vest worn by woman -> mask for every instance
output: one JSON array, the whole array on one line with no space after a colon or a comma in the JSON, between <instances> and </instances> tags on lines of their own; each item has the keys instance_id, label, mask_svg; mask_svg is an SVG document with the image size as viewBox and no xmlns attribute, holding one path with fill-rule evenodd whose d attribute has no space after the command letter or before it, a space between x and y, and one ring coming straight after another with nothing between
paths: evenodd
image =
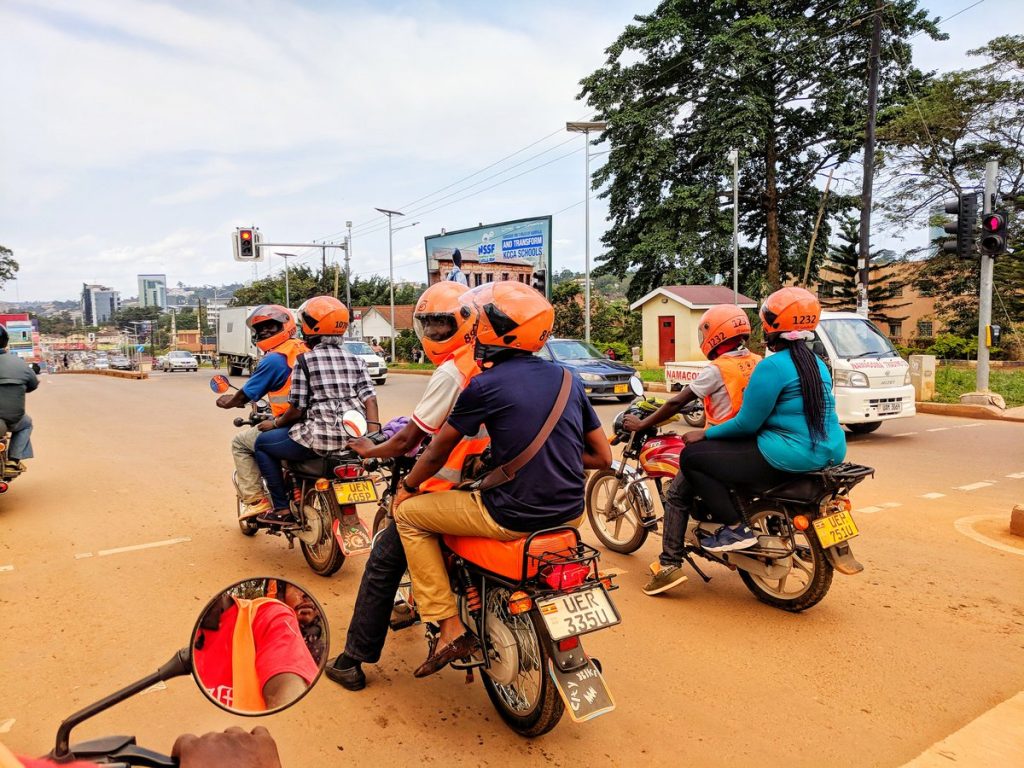
<instances>
[{"instance_id":1,"label":"vest worn by woman","mask_svg":"<svg viewBox=\"0 0 1024 768\"><path fill-rule=\"evenodd\" d=\"M271 354L277 353L284 355L289 367L293 370L298 357L310 350L304 342L295 338L290 338L272 350ZM273 417L281 416L288 408L288 400L291 384L291 375L281 388L268 392L268 398Z\"/></svg>"},{"instance_id":2,"label":"vest worn by woman","mask_svg":"<svg viewBox=\"0 0 1024 768\"><path fill-rule=\"evenodd\" d=\"M735 416L739 411L742 404L743 395L755 366L763 358L755 353L749 352L745 356L727 355L722 355L709 363L718 369L722 377L730 402L730 410L726 415L716 418L712 416L711 397L704 397L705 417L707 424L712 426L728 420Z\"/></svg>"}]
</instances>

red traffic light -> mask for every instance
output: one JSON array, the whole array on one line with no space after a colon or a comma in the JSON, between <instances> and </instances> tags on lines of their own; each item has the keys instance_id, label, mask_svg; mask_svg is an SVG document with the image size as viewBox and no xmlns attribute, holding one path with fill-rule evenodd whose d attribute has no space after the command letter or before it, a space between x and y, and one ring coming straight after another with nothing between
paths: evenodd
<instances>
[{"instance_id":1,"label":"red traffic light","mask_svg":"<svg viewBox=\"0 0 1024 768\"><path fill-rule=\"evenodd\" d=\"M1002 224L1002 220L1000 216L995 214L988 214L983 217L982 228L988 232L995 232L999 230Z\"/></svg>"},{"instance_id":2,"label":"red traffic light","mask_svg":"<svg viewBox=\"0 0 1024 768\"><path fill-rule=\"evenodd\" d=\"M252 240L252 234L251 230L241 230L240 235L241 239L246 240Z\"/></svg>"}]
</instances>

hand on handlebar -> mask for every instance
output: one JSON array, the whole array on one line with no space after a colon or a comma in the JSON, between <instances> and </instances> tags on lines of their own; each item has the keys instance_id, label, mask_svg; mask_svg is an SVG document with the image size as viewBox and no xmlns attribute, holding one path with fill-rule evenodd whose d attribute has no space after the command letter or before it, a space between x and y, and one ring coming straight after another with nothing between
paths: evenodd
<instances>
[{"instance_id":1,"label":"hand on handlebar","mask_svg":"<svg viewBox=\"0 0 1024 768\"><path fill-rule=\"evenodd\" d=\"M172 749L172 756L179 759L181 768L209 768L214 765L220 768L282 768L276 745L266 728L257 725L250 734L239 727L231 727L223 732L211 732L199 737L189 734L179 736Z\"/></svg>"},{"instance_id":2,"label":"hand on handlebar","mask_svg":"<svg viewBox=\"0 0 1024 768\"><path fill-rule=\"evenodd\" d=\"M626 414L623 419L622 424L623 429L630 432L635 432L640 429L641 421L635 414Z\"/></svg>"},{"instance_id":3,"label":"hand on handlebar","mask_svg":"<svg viewBox=\"0 0 1024 768\"><path fill-rule=\"evenodd\" d=\"M276 428L276 419L266 419L256 424L257 429L261 432L267 432Z\"/></svg>"},{"instance_id":4,"label":"hand on handlebar","mask_svg":"<svg viewBox=\"0 0 1024 768\"><path fill-rule=\"evenodd\" d=\"M705 430L702 429L698 430L694 430L683 433L682 438L685 445L689 445L696 442L706 439L706 435Z\"/></svg>"},{"instance_id":5,"label":"hand on handlebar","mask_svg":"<svg viewBox=\"0 0 1024 768\"><path fill-rule=\"evenodd\" d=\"M365 458L366 454L375 447L375 443L365 436L350 438L347 440L346 447L350 449L361 457Z\"/></svg>"}]
</instances>

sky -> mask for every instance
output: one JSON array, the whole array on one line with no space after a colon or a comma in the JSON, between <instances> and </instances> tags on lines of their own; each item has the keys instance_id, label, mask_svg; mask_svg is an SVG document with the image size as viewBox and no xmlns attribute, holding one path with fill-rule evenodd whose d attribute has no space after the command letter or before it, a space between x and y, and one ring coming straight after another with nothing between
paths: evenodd
<instances>
[{"instance_id":1,"label":"sky","mask_svg":"<svg viewBox=\"0 0 1024 768\"><path fill-rule=\"evenodd\" d=\"M393 222L394 279L425 281L424 236L505 220L553 214L553 269L583 270L586 258L584 137L565 132L565 122L593 117L578 99L579 80L604 63L606 49L635 14L653 11L654 0L511 0L505 3L210 0L200 3L126 0L0 0L0 85L4 114L0 122L0 243L12 249L21 267L17 279L0 288L0 301L77 299L83 283L103 283L134 297L140 273L165 273L169 284L214 285L245 281L284 269L279 256L254 266L232 261L231 236L237 226L257 225L268 243L340 242L353 222L352 273L389 274L387 221L375 207L403 211ZM942 27L951 39L935 43L923 35L914 40L914 64L944 72L972 64L964 52L1007 30L1006 19L1020 20L1017 0L986 0ZM608 210L603 200L591 199L589 235L591 263L595 265ZM978 0L923 0L930 14L948 18ZM888 235L883 245L898 249L921 245L927 237L925 222L902 243ZM320 251L286 246L299 263L319 264ZM591 171L601 164L607 145L591 148Z\"/></svg>"}]
</instances>

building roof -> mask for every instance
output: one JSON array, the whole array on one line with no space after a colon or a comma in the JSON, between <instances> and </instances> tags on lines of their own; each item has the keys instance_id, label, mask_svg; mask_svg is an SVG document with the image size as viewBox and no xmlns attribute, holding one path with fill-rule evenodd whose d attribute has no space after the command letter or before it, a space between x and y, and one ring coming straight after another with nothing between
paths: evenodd
<instances>
[{"instance_id":1,"label":"building roof","mask_svg":"<svg viewBox=\"0 0 1024 768\"><path fill-rule=\"evenodd\" d=\"M414 305L410 304L406 305L399 305L395 304L395 327L399 330L413 330L413 315ZM353 309L359 311L363 320L365 320L370 311L374 311L384 319L384 321L390 323L391 316L389 303L384 305L357 306Z\"/></svg>"},{"instance_id":2,"label":"building roof","mask_svg":"<svg viewBox=\"0 0 1024 768\"><path fill-rule=\"evenodd\" d=\"M663 286L652 291L629 306L631 310L638 308L657 296L666 297L692 309L705 309L718 304L733 304L734 297L733 290L725 285L679 285L677 286ZM758 307L756 301L742 294L736 296L738 306L745 309Z\"/></svg>"}]
</instances>

